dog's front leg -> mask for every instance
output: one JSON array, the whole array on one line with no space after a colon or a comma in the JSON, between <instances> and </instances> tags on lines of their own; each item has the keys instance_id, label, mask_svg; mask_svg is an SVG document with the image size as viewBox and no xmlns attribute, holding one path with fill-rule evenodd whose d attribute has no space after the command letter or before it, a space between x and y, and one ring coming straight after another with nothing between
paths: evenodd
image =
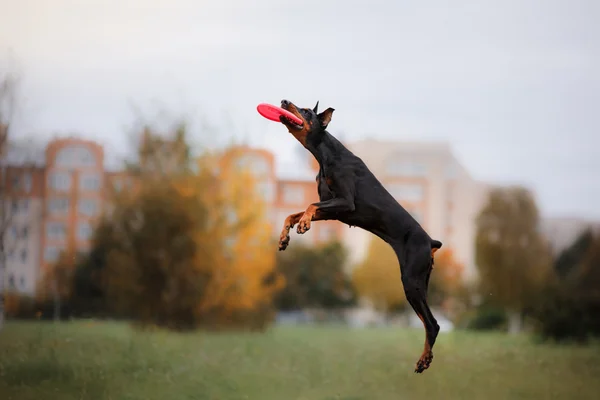
<instances>
[{"instance_id":1,"label":"dog's front leg","mask_svg":"<svg viewBox=\"0 0 600 400\"><path fill-rule=\"evenodd\" d=\"M294 227L299 221L303 215L304 211L298 213L292 214L287 217L284 222L284 226L281 232L279 240L279 250L282 251L286 249L289 243L290 239L289 233L290 229Z\"/></svg>"},{"instance_id":2,"label":"dog's front leg","mask_svg":"<svg viewBox=\"0 0 600 400\"><path fill-rule=\"evenodd\" d=\"M298 223L297 232L298 234L302 234L308 231L311 225L311 221L326 220L332 220L336 219L336 214L339 213L352 212L355 208L353 199L343 198L335 198L330 200L314 203L309 206L304 213Z\"/></svg>"}]
</instances>

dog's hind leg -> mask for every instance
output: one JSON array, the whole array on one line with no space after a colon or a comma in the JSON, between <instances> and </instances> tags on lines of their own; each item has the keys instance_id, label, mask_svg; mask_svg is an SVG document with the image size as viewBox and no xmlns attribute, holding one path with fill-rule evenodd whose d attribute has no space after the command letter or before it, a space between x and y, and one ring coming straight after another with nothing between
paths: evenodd
<instances>
[{"instance_id":1,"label":"dog's hind leg","mask_svg":"<svg viewBox=\"0 0 600 400\"><path fill-rule=\"evenodd\" d=\"M401 265L402 277L402 281L406 297L413 309L424 325L426 335L423 353L417 363L415 368L415 372L420 373L429 367L432 361L433 357L432 349L435 343L440 328L427 303L427 288L432 266L431 259L431 250L427 248L412 250L405 258L405 265Z\"/></svg>"}]
</instances>

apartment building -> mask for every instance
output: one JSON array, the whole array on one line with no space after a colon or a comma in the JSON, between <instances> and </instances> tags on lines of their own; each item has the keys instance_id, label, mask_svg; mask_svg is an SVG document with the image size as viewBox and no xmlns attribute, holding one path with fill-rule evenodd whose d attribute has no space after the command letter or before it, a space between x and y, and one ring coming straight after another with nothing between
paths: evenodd
<instances>
[{"instance_id":1,"label":"apartment building","mask_svg":"<svg viewBox=\"0 0 600 400\"><path fill-rule=\"evenodd\" d=\"M100 216L103 205L104 169L104 152L102 146L94 142L71 138L52 141L46 149L45 182L45 195L44 202L45 210L43 230L41 241L43 252L42 267L55 262L62 251L85 253L89 250L90 241L93 233L95 220Z\"/></svg>"},{"instance_id":2,"label":"apartment building","mask_svg":"<svg viewBox=\"0 0 600 400\"><path fill-rule=\"evenodd\" d=\"M44 169L33 165L26 166L9 166L4 169L4 188L5 192L3 213L5 217L4 235L5 270L3 287L31 294L35 293L35 284L39 276L39 269L41 254L39 242L43 227Z\"/></svg>"},{"instance_id":3,"label":"apartment building","mask_svg":"<svg viewBox=\"0 0 600 400\"><path fill-rule=\"evenodd\" d=\"M6 262L4 280L6 289L33 295L45 267L56 261L62 251L87 252L94 227L94 221L100 214L103 206L104 154L102 146L94 142L73 138L65 138L52 141L44 150L43 154L34 154L19 148L11 148L2 161L2 168L5 179L5 207L8 223L4 239Z\"/></svg>"}]
</instances>

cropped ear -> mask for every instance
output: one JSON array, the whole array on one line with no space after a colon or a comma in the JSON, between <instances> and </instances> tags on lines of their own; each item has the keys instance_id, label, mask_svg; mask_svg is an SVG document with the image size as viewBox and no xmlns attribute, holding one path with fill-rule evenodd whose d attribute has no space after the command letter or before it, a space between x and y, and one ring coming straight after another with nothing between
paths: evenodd
<instances>
[{"instance_id":1,"label":"cropped ear","mask_svg":"<svg viewBox=\"0 0 600 400\"><path fill-rule=\"evenodd\" d=\"M313 111L315 114L319 112L318 111L319 102L318 100L314 108L313 107Z\"/></svg>"},{"instance_id":2,"label":"cropped ear","mask_svg":"<svg viewBox=\"0 0 600 400\"><path fill-rule=\"evenodd\" d=\"M333 108L329 108L317 115L323 129L327 128L327 127L331 120L333 111L335 110Z\"/></svg>"}]
</instances>

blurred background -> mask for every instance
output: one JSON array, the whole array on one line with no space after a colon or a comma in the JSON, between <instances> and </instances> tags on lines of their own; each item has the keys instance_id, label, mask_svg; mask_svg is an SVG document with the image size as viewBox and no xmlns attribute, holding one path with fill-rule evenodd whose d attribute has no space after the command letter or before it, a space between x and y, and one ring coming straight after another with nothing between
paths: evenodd
<instances>
[{"instance_id":1,"label":"blurred background","mask_svg":"<svg viewBox=\"0 0 600 400\"><path fill-rule=\"evenodd\" d=\"M600 369L600 173L598 112L600 105L600 3L592 0L465 1L283 1L97 0L24 0L2 5L0 15L0 392L5 399L391 399L448 398L533 399L597 398ZM278 253L277 242L285 218L318 200L315 179L319 165L282 125L263 119L255 110L258 103L278 104L284 98L304 107L336 108L328 130L364 161L387 189L443 247L437 254L427 298L441 327L431 368L421 376L412 373L425 339L422 324L405 300L397 259L389 246L366 231L334 221L316 222L304 236L292 231L289 249Z\"/></svg>"}]
</instances>

